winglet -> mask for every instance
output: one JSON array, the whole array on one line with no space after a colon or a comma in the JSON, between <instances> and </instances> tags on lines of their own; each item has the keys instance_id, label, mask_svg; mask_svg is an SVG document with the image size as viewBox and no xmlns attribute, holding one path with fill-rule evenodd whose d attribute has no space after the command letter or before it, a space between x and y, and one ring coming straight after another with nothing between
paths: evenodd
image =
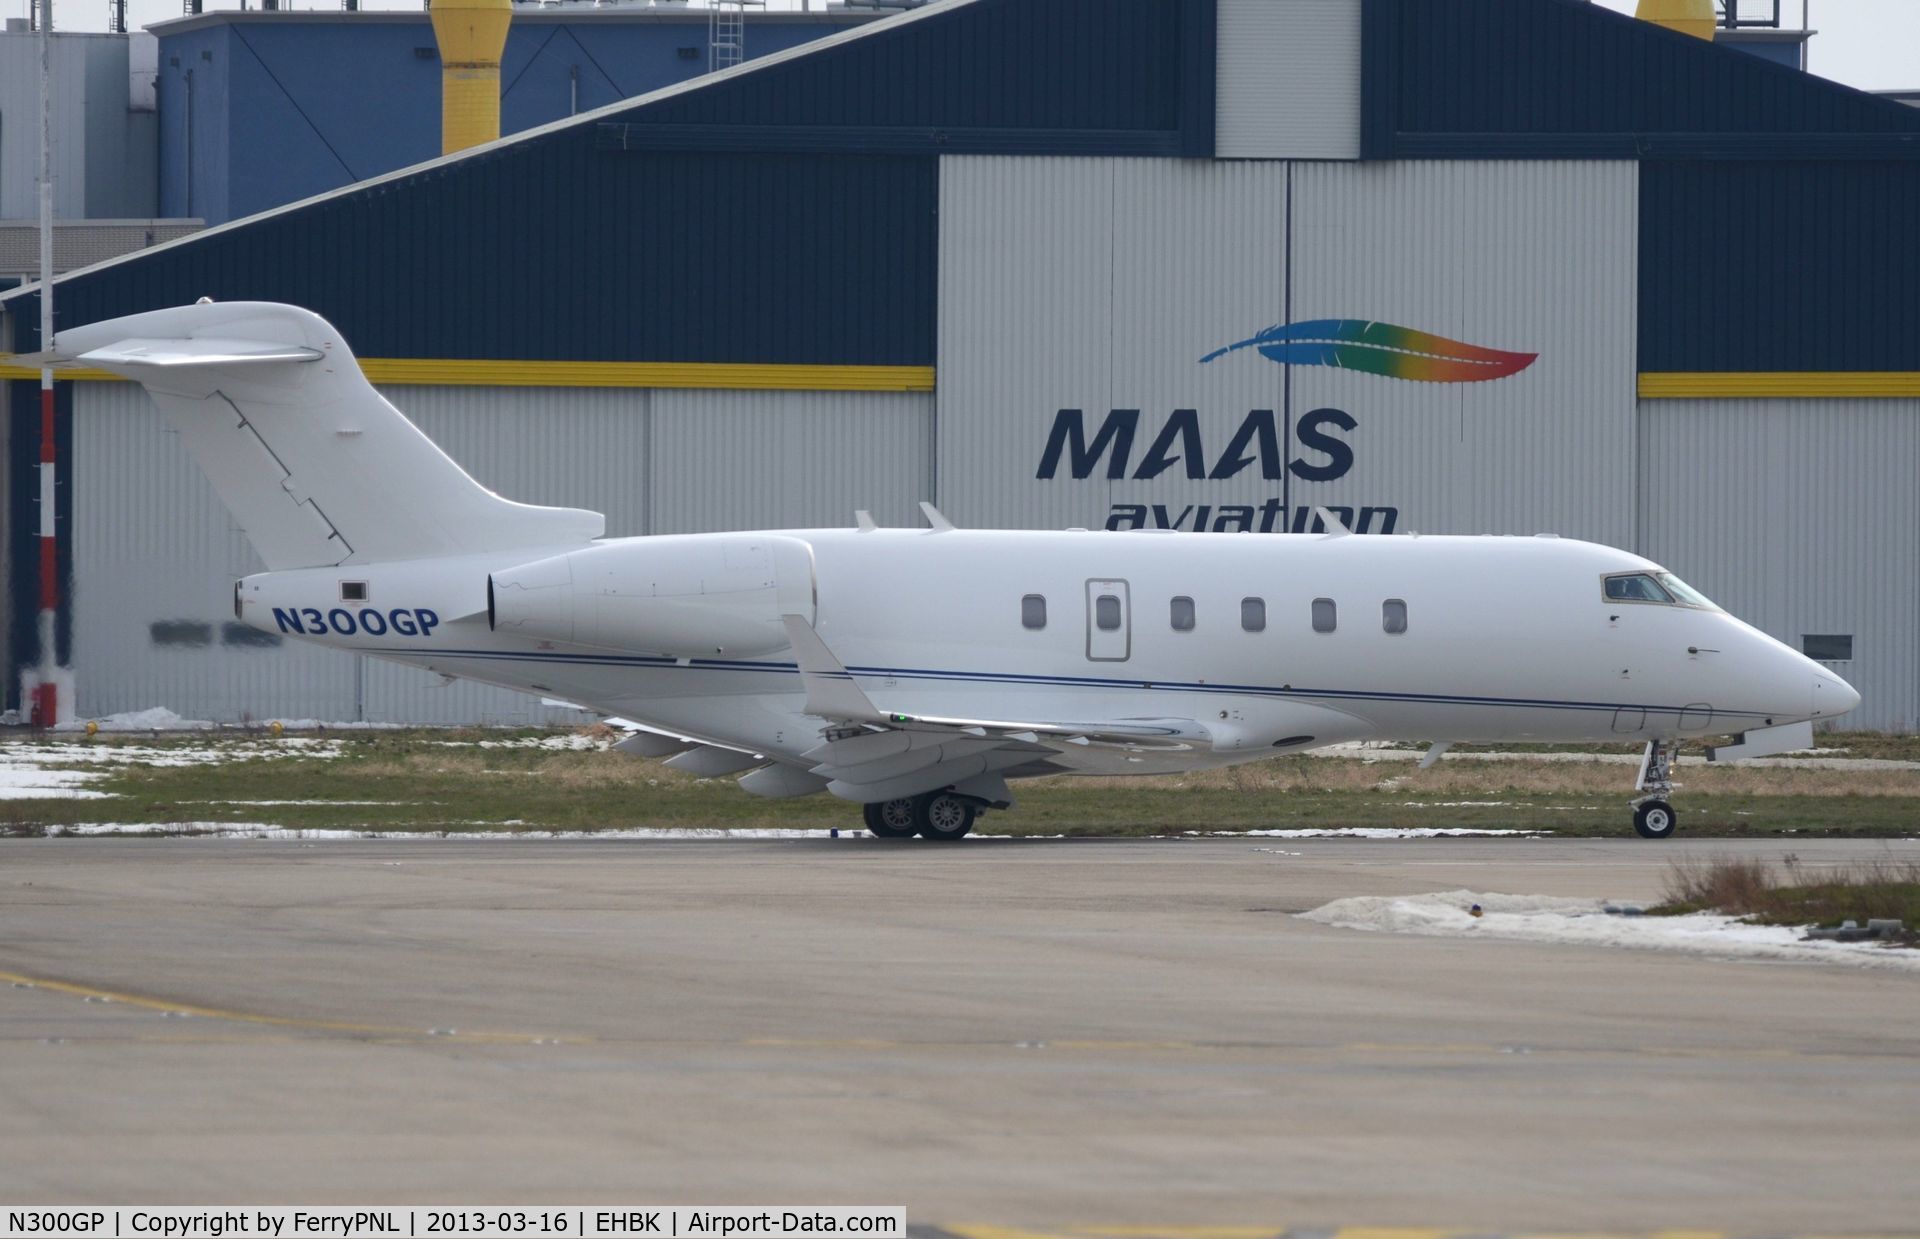
<instances>
[{"instance_id":1,"label":"winglet","mask_svg":"<svg viewBox=\"0 0 1920 1239\"><path fill-rule=\"evenodd\" d=\"M1334 537L1348 536L1352 532L1342 520L1332 511L1328 508L1323 506L1317 506L1313 509L1325 527L1327 537Z\"/></svg>"},{"instance_id":2,"label":"winglet","mask_svg":"<svg viewBox=\"0 0 1920 1239\"><path fill-rule=\"evenodd\" d=\"M803 617L793 614L782 615L806 694L804 712L824 719L873 722L884 721L884 716L854 681L843 665Z\"/></svg>"},{"instance_id":3,"label":"winglet","mask_svg":"<svg viewBox=\"0 0 1920 1239\"><path fill-rule=\"evenodd\" d=\"M944 532L951 531L956 528L933 504L927 501L920 501L918 506L925 516L929 523L931 532Z\"/></svg>"}]
</instances>

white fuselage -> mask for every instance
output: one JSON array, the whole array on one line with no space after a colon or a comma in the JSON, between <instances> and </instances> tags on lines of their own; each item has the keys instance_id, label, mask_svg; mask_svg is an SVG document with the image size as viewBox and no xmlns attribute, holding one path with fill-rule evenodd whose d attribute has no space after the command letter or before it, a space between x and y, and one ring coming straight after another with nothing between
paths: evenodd
<instances>
[{"instance_id":1,"label":"white fuselage","mask_svg":"<svg viewBox=\"0 0 1920 1239\"><path fill-rule=\"evenodd\" d=\"M992 531L807 530L606 541L593 548L669 549L721 558L752 539L805 544L782 586L782 607L807 594L813 628L880 708L960 718L1095 720L1191 718L1208 728L1211 745L1173 752L1093 746L1053 758L1048 768L1140 774L1224 764L1352 739L1562 741L1677 739L1833 717L1857 704L1857 693L1826 669L1717 608L1609 600L1601 582L1610 574L1660 570L1640 557L1600 545L1550 537L1351 536ZM238 585L237 613L256 628L573 702L677 734L789 761L820 743L822 721L807 714L793 653L674 652L514 635L489 623L489 575L579 547L259 574ZM1388 601L1404 603L1404 631L1389 631ZM364 599L343 600L342 582L364 583ZM1034 622L1032 598L1044 599L1044 626Z\"/></svg>"}]
</instances>

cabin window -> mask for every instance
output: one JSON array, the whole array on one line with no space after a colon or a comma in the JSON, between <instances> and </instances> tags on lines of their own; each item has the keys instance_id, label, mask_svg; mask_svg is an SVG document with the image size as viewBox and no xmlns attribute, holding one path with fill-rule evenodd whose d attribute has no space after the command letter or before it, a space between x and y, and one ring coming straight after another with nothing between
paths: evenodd
<instances>
[{"instance_id":1,"label":"cabin window","mask_svg":"<svg viewBox=\"0 0 1920 1239\"><path fill-rule=\"evenodd\" d=\"M1823 662L1848 661L1853 658L1853 636L1849 634L1805 634L1802 639L1804 656L1810 659Z\"/></svg>"},{"instance_id":2,"label":"cabin window","mask_svg":"<svg viewBox=\"0 0 1920 1239\"><path fill-rule=\"evenodd\" d=\"M1034 594L1026 594L1021 601L1021 621L1024 628L1031 630L1045 629L1047 620L1045 596Z\"/></svg>"},{"instance_id":3,"label":"cabin window","mask_svg":"<svg viewBox=\"0 0 1920 1239\"><path fill-rule=\"evenodd\" d=\"M1110 594L1103 594L1096 597L1095 610L1095 626L1102 631L1118 631L1121 626L1121 605L1118 596Z\"/></svg>"},{"instance_id":4,"label":"cabin window","mask_svg":"<svg viewBox=\"0 0 1920 1239\"><path fill-rule=\"evenodd\" d=\"M1384 631L1389 634L1403 634L1407 631L1408 623L1407 603L1402 599L1389 599L1384 601L1382 608L1383 626Z\"/></svg>"},{"instance_id":5,"label":"cabin window","mask_svg":"<svg viewBox=\"0 0 1920 1239\"><path fill-rule=\"evenodd\" d=\"M1312 622L1313 630L1318 633L1331 633L1335 631L1337 623L1336 603L1331 598L1318 598L1312 601Z\"/></svg>"},{"instance_id":6,"label":"cabin window","mask_svg":"<svg viewBox=\"0 0 1920 1239\"><path fill-rule=\"evenodd\" d=\"M343 602L365 602L368 597L368 584L363 581L341 581L340 586L340 597Z\"/></svg>"},{"instance_id":7,"label":"cabin window","mask_svg":"<svg viewBox=\"0 0 1920 1239\"><path fill-rule=\"evenodd\" d=\"M1241 623L1243 630L1250 632L1262 632L1266 625L1266 610L1264 599L1256 597L1243 598L1241 605Z\"/></svg>"},{"instance_id":8,"label":"cabin window","mask_svg":"<svg viewBox=\"0 0 1920 1239\"><path fill-rule=\"evenodd\" d=\"M1176 596L1170 602L1170 620L1172 628L1176 631L1192 631L1195 626L1195 605L1192 597Z\"/></svg>"}]
</instances>

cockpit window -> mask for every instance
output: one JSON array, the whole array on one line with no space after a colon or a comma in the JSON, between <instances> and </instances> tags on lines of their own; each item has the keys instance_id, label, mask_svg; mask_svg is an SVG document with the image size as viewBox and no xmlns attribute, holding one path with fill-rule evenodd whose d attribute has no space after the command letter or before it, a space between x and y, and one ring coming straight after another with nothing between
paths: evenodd
<instances>
[{"instance_id":1,"label":"cockpit window","mask_svg":"<svg viewBox=\"0 0 1920 1239\"><path fill-rule=\"evenodd\" d=\"M1661 572L1658 576L1659 581L1681 605L1714 610L1720 609L1710 600L1670 572Z\"/></svg>"},{"instance_id":2,"label":"cockpit window","mask_svg":"<svg viewBox=\"0 0 1920 1239\"><path fill-rule=\"evenodd\" d=\"M1605 578L1605 597L1610 601L1654 603L1671 604L1675 599L1649 574L1640 573L1610 576Z\"/></svg>"},{"instance_id":3,"label":"cockpit window","mask_svg":"<svg viewBox=\"0 0 1920 1239\"><path fill-rule=\"evenodd\" d=\"M1612 575L1603 578L1604 597L1611 602L1647 603L1709 609L1718 609L1711 601L1670 572L1660 571L1651 573L1632 573Z\"/></svg>"}]
</instances>

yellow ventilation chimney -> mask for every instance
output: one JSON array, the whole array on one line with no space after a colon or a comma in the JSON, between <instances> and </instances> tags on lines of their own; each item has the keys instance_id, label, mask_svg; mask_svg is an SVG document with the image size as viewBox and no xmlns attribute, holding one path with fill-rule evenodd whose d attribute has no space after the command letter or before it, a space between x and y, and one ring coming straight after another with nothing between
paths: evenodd
<instances>
[{"instance_id":1,"label":"yellow ventilation chimney","mask_svg":"<svg viewBox=\"0 0 1920 1239\"><path fill-rule=\"evenodd\" d=\"M1711 41L1714 37L1716 18L1713 0L1639 0L1636 12L1637 18L1692 36Z\"/></svg>"},{"instance_id":2,"label":"yellow ventilation chimney","mask_svg":"<svg viewBox=\"0 0 1920 1239\"><path fill-rule=\"evenodd\" d=\"M500 64L511 16L511 0L432 0L430 14L442 64L443 85L442 106L443 155L499 138Z\"/></svg>"}]
</instances>

